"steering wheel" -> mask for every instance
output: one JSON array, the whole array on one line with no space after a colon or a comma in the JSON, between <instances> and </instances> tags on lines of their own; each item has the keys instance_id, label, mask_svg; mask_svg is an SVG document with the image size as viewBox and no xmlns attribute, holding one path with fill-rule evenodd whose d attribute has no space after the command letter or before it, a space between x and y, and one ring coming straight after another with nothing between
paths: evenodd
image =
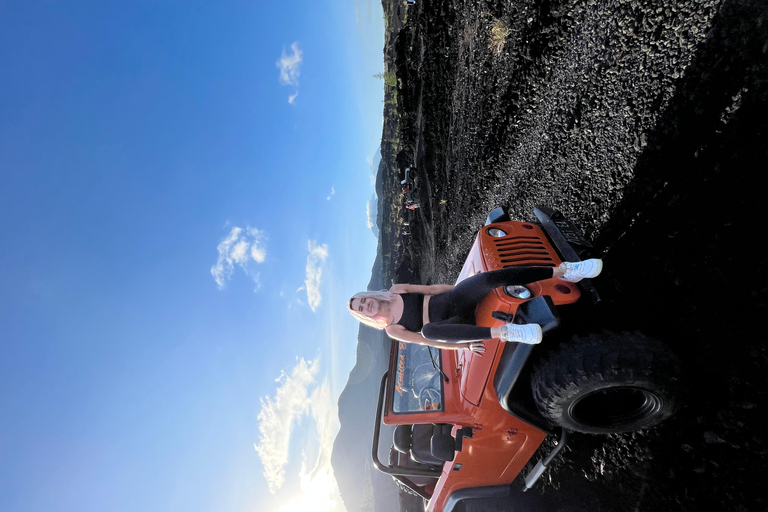
<instances>
[{"instance_id":1,"label":"steering wheel","mask_svg":"<svg viewBox=\"0 0 768 512\"><path fill-rule=\"evenodd\" d=\"M441 397L438 389L426 385L419 393L419 402L421 410L426 411L439 409L441 405Z\"/></svg>"}]
</instances>

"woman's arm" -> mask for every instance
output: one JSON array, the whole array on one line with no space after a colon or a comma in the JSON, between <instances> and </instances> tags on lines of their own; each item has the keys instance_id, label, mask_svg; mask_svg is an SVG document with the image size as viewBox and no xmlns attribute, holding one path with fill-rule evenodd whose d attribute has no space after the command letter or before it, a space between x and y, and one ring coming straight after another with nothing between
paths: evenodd
<instances>
[{"instance_id":1,"label":"woman's arm","mask_svg":"<svg viewBox=\"0 0 768 512\"><path fill-rule=\"evenodd\" d=\"M426 295L435 295L446 292L454 288L454 285L421 285L401 284L397 284L391 287L390 292L395 293L420 293Z\"/></svg>"},{"instance_id":2,"label":"woman's arm","mask_svg":"<svg viewBox=\"0 0 768 512\"><path fill-rule=\"evenodd\" d=\"M386 332L390 337L399 341L414 343L441 349L454 350L468 349L476 353L481 354L485 351L484 345L482 341L464 342L449 342L425 339L420 333L413 332L398 324L394 324L386 327Z\"/></svg>"}]
</instances>

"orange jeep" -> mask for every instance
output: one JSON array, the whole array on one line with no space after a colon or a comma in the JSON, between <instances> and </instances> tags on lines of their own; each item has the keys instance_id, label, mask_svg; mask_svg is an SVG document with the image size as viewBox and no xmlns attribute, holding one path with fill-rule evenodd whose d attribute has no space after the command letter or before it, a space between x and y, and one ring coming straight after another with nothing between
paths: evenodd
<instances>
[{"instance_id":1,"label":"orange jeep","mask_svg":"<svg viewBox=\"0 0 768 512\"><path fill-rule=\"evenodd\" d=\"M468 350L450 351L393 340L389 370L382 378L373 441L372 459L378 470L391 474L401 488L424 498L426 511L449 512L463 499L503 496L548 435L559 434L558 445L525 476L523 488L529 489L564 445L569 431L597 434L634 431L653 426L670 416L676 408L675 392L680 363L666 346L639 333L595 332L576 336L566 328L570 309L579 304L595 305L600 299L590 280L572 283L553 278L526 286L501 287L488 294L476 308L476 323L485 326L499 326L505 322L541 324L545 337L540 345L504 343L497 339L485 340L486 352L482 357ZM592 247L561 213L539 207L535 212L538 223L511 221L502 208L492 211L476 239L457 281L481 272L515 265L556 267L563 261L578 261L586 257ZM379 460L378 451L381 423L395 427L388 465Z\"/></svg>"}]
</instances>

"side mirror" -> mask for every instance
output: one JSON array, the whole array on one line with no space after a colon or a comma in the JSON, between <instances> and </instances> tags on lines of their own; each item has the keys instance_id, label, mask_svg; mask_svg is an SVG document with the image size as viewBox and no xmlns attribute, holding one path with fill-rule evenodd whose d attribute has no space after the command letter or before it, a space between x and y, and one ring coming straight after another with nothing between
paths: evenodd
<instances>
[{"instance_id":1,"label":"side mirror","mask_svg":"<svg viewBox=\"0 0 768 512\"><path fill-rule=\"evenodd\" d=\"M509 216L504 207L498 207L493 210L489 213L487 217L484 225L488 225L497 222L506 222L510 220Z\"/></svg>"}]
</instances>

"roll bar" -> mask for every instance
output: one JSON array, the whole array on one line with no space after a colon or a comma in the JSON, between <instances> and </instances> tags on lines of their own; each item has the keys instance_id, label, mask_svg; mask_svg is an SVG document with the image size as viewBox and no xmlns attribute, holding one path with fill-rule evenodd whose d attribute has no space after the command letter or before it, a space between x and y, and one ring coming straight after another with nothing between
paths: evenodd
<instances>
[{"instance_id":1,"label":"roll bar","mask_svg":"<svg viewBox=\"0 0 768 512\"><path fill-rule=\"evenodd\" d=\"M383 375L380 388L379 399L376 416L376 423L374 427L372 450L372 458L374 466L380 471L392 475L415 476L438 477L442 472L425 468L408 468L400 466L391 466L380 461L378 455L378 450L382 415L385 398L387 381L389 372Z\"/></svg>"}]
</instances>

